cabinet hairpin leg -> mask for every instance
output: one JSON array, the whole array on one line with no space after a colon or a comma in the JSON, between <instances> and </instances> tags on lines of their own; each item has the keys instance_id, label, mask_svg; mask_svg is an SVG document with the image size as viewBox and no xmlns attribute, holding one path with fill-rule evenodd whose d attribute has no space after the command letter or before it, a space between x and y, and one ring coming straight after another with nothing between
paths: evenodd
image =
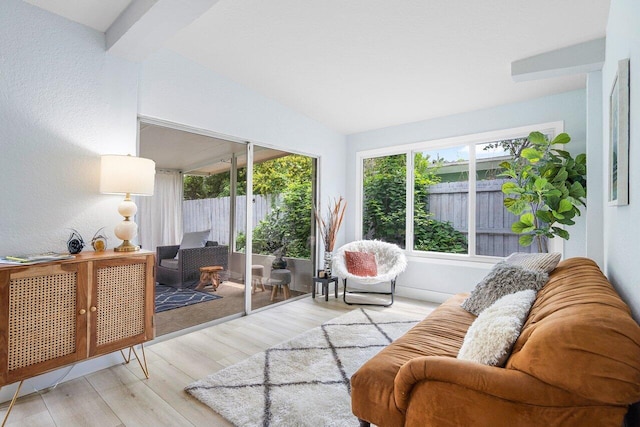
<instances>
[{"instance_id":1,"label":"cabinet hairpin leg","mask_svg":"<svg viewBox=\"0 0 640 427\"><path fill-rule=\"evenodd\" d=\"M129 351L126 357L123 351L124 350L120 350L121 354L122 354L123 358L128 365L131 359L132 351L137 360L143 373L148 380L149 378L149 372L146 360L146 356L144 350L144 344L140 344L142 355L142 359L139 358L134 346L129 346Z\"/></svg>"},{"instance_id":2,"label":"cabinet hairpin leg","mask_svg":"<svg viewBox=\"0 0 640 427\"><path fill-rule=\"evenodd\" d=\"M24 382L24 380L23 380L19 382L17 390L16 390L12 399L9 405L6 413L2 422L2 427L4 427L12 409L17 399L22 386Z\"/></svg>"}]
</instances>

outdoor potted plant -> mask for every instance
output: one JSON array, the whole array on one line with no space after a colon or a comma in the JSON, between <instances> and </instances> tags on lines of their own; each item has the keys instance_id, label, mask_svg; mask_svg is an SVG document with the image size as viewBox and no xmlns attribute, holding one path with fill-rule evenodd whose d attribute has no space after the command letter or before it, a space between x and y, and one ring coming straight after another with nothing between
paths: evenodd
<instances>
[{"instance_id":1,"label":"outdoor potted plant","mask_svg":"<svg viewBox=\"0 0 640 427\"><path fill-rule=\"evenodd\" d=\"M512 231L521 235L519 239L520 246L529 246L536 240L539 252L547 252L545 238L559 237L569 240L569 232L558 225L570 226L575 224L574 217L580 214L580 208L586 205L586 153L578 154L574 159L569 152L555 147L568 144L572 138L563 132L550 141L548 137L540 132L533 132L526 138L504 141L494 144L500 146L511 154L511 159L500 164L503 171L499 174L512 179L502 185L502 192L509 196L504 199L504 205L508 211L520 217L512 225Z\"/></svg>"}]
</instances>

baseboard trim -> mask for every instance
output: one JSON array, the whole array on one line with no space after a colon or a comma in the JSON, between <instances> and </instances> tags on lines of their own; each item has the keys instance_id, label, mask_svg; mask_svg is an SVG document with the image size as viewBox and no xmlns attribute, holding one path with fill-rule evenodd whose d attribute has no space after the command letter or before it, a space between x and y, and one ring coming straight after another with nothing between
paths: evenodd
<instances>
[{"instance_id":1,"label":"baseboard trim","mask_svg":"<svg viewBox=\"0 0 640 427\"><path fill-rule=\"evenodd\" d=\"M445 293L422 289L406 287L402 286L396 286L396 295L402 297L431 302L442 303L451 297L454 294Z\"/></svg>"}]
</instances>

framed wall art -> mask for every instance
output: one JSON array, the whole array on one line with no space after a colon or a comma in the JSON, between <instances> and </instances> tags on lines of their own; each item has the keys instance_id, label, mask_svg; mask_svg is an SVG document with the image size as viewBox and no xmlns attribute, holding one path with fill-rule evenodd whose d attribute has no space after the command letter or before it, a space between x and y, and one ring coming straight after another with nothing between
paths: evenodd
<instances>
[{"instance_id":1,"label":"framed wall art","mask_svg":"<svg viewBox=\"0 0 640 427\"><path fill-rule=\"evenodd\" d=\"M608 201L611 206L629 205L629 162L628 158L629 150L629 58L618 61L618 69L612 87L610 95L609 112L609 155L608 186Z\"/></svg>"}]
</instances>

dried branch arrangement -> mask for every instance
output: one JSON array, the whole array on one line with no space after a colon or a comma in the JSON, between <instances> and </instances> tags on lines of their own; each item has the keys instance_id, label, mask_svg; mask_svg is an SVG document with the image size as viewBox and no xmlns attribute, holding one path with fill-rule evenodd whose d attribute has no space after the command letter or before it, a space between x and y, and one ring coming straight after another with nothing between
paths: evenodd
<instances>
[{"instance_id":1,"label":"dried branch arrangement","mask_svg":"<svg viewBox=\"0 0 640 427\"><path fill-rule=\"evenodd\" d=\"M347 204L345 199L341 196L338 198L330 199L327 209L328 214L326 218L323 218L316 206L314 209L316 221L320 230L320 234L324 242L326 252L332 252L336 241L338 232L341 226L344 216Z\"/></svg>"}]
</instances>

